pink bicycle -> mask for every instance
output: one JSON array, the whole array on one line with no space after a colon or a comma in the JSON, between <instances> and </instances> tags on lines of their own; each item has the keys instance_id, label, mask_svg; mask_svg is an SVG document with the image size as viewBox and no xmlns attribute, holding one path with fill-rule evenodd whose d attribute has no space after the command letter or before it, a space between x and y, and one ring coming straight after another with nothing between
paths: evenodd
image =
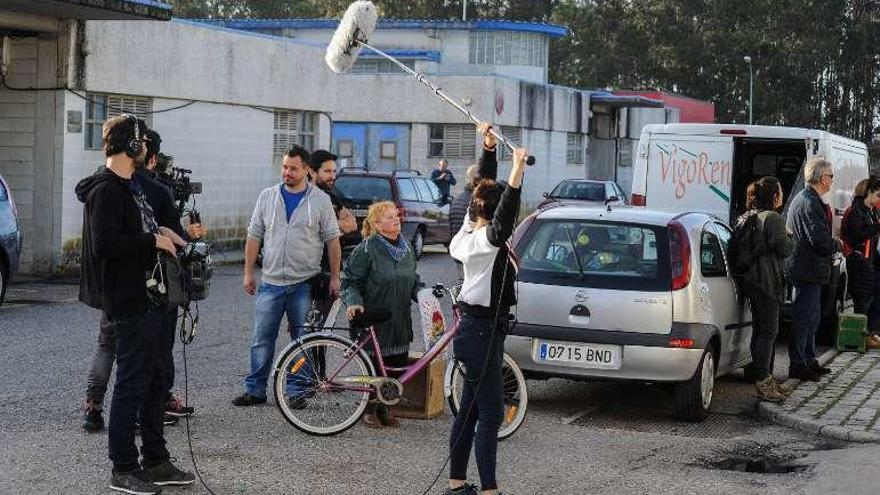
<instances>
[{"instance_id":1,"label":"pink bicycle","mask_svg":"<svg viewBox=\"0 0 880 495\"><path fill-rule=\"evenodd\" d=\"M382 322L386 315L365 314L358 318L358 333L354 341L329 332L310 333L291 343L281 352L273 367L273 390L277 407L286 420L298 429L312 435L326 436L338 434L355 425L363 414L371 397L388 405L398 404L403 394L403 385L423 371L452 341L458 331L459 313L455 299L456 291L438 285L433 288L434 296L440 298L445 291L451 297L453 304L453 323L436 343L419 360L403 368L386 367L381 358L380 343L371 325ZM499 439L507 438L515 432L524 421L528 400L524 375L511 357L505 354L503 364L505 415L499 434ZM446 367L444 390L453 415L458 413L464 379L463 364L451 358ZM295 390L304 390L305 401L286 396L291 384L295 384ZM368 344L378 359L378 371L365 351Z\"/></svg>"}]
</instances>

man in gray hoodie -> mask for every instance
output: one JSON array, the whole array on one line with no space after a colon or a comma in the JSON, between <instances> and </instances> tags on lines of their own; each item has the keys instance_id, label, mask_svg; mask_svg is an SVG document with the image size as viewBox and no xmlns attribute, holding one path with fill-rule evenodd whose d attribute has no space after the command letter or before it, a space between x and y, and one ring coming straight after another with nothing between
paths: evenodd
<instances>
[{"instance_id":1,"label":"man in gray hoodie","mask_svg":"<svg viewBox=\"0 0 880 495\"><path fill-rule=\"evenodd\" d=\"M329 196L306 180L309 156L308 152L300 146L294 146L284 154L282 166L282 183L269 187L260 193L249 224L245 252L243 287L247 294L256 295L254 336L251 348L251 371L244 381L245 392L233 400L235 406L249 406L266 402L267 381L274 354L276 340L282 316L286 312L292 340L299 338L312 300L311 279L320 273L323 248L327 246L330 268L329 290L333 295L339 292L341 250L339 240L340 233L335 213ZM292 408L306 408L307 384L311 370L305 365L296 375L288 377L287 393ZM261 240L263 244L263 260L261 282L257 287L255 275L255 266Z\"/></svg>"}]
</instances>

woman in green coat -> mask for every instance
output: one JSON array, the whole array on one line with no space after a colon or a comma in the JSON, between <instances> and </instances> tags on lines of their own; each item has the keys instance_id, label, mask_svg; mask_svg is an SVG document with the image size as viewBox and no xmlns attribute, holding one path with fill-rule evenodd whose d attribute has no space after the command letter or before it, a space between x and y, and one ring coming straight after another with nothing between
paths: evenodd
<instances>
[{"instance_id":1,"label":"woman in green coat","mask_svg":"<svg viewBox=\"0 0 880 495\"><path fill-rule=\"evenodd\" d=\"M402 367L407 365L408 352L413 336L410 305L421 285L416 269L416 260L412 247L400 234L401 226L396 205L390 201L382 201L370 206L362 228L363 240L353 251L346 262L342 279L342 301L347 307L347 317L351 319L366 308L382 308L390 311L391 316L389 320L373 326L379 340L383 362L389 367ZM398 422L383 404L376 405L371 403L362 421L369 427L397 426ZM378 364L375 356L371 356L377 368ZM372 348L366 348L368 354L372 354Z\"/></svg>"}]
</instances>

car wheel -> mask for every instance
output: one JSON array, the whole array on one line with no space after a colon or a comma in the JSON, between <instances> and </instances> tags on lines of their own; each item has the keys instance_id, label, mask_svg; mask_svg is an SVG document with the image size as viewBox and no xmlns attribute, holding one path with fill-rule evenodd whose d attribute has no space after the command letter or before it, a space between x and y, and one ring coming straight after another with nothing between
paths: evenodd
<instances>
[{"instance_id":1,"label":"car wheel","mask_svg":"<svg viewBox=\"0 0 880 495\"><path fill-rule=\"evenodd\" d=\"M415 258L418 260L422 257L424 246L424 237L423 230L420 226L416 231L412 240L414 251Z\"/></svg>"},{"instance_id":2,"label":"car wheel","mask_svg":"<svg viewBox=\"0 0 880 495\"><path fill-rule=\"evenodd\" d=\"M2 305L4 300L7 287L7 277L5 269L3 266L2 260L0 260L0 305Z\"/></svg>"},{"instance_id":3,"label":"car wheel","mask_svg":"<svg viewBox=\"0 0 880 495\"><path fill-rule=\"evenodd\" d=\"M707 417L711 407L714 391L716 366L715 361L714 348L711 344L705 351L698 367L690 380L675 385L674 392L675 413L678 419L690 422L701 422Z\"/></svg>"}]
</instances>

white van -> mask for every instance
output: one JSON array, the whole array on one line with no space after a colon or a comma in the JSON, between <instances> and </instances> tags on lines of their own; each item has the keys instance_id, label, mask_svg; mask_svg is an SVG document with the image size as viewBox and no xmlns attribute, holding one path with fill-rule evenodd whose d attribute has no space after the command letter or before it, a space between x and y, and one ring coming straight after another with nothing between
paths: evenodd
<instances>
[{"instance_id":1,"label":"white van","mask_svg":"<svg viewBox=\"0 0 880 495\"><path fill-rule=\"evenodd\" d=\"M792 197L804 187L802 168L806 160L815 156L824 156L832 163L834 175L833 187L823 198L834 210L834 233L838 236L840 223L844 210L850 206L855 185L869 175L867 147L864 143L819 130L776 126L756 126L729 124L667 124L644 126L640 138L633 173L631 204L669 211L687 212L697 211L711 214L726 222L733 222L745 209L745 190L750 182L764 176L776 176L781 182L787 206ZM834 300L840 309L845 301L845 269L842 256L835 259L834 277L824 299L823 312L826 316L836 316Z\"/></svg>"}]
</instances>

